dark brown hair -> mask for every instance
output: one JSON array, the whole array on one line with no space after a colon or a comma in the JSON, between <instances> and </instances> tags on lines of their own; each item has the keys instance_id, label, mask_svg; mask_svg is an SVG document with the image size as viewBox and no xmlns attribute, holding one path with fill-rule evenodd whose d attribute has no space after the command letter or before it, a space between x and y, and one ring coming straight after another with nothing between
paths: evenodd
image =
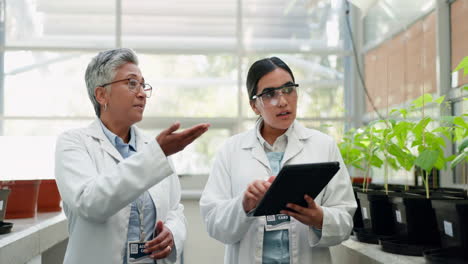
<instances>
[{"instance_id":1,"label":"dark brown hair","mask_svg":"<svg viewBox=\"0 0 468 264\"><path fill-rule=\"evenodd\" d=\"M252 64L248 72L246 83L249 100L252 100L252 96L256 95L258 89L257 85L260 79L265 75L269 73L278 68L280 68L288 72L291 76L294 83L295 79L291 70L287 64L279 58L275 57L265 58L257 61Z\"/></svg>"}]
</instances>

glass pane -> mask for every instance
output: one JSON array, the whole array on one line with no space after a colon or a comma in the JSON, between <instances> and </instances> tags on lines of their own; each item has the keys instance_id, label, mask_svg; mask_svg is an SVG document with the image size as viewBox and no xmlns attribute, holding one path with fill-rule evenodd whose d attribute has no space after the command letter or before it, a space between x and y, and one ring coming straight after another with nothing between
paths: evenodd
<instances>
[{"instance_id":1,"label":"glass pane","mask_svg":"<svg viewBox=\"0 0 468 264\"><path fill-rule=\"evenodd\" d=\"M232 133L226 129L214 129L210 128L206 133L189 145L182 151L171 156L178 174L205 174L209 173L216 153L226 140ZM149 135L157 135L163 130L143 130Z\"/></svg>"},{"instance_id":2,"label":"glass pane","mask_svg":"<svg viewBox=\"0 0 468 264\"><path fill-rule=\"evenodd\" d=\"M454 177L454 183L457 184L468 184L468 162L465 161L460 163L455 167L454 172L455 172ZM468 100L463 100L463 101L455 103L453 108L455 116L459 116L462 114L467 114L468 104ZM461 141L455 143L453 147L456 153L459 153L458 150L460 144L461 144L462 140L459 140ZM466 116L464 120L468 122L468 118Z\"/></svg>"},{"instance_id":3,"label":"glass pane","mask_svg":"<svg viewBox=\"0 0 468 264\"><path fill-rule=\"evenodd\" d=\"M115 45L115 0L102 0L98 1L88 0L78 1L32 0L17 0L13 1L6 1L6 42L7 46L25 46L70 47L85 47L94 48L111 47Z\"/></svg>"},{"instance_id":4,"label":"glass pane","mask_svg":"<svg viewBox=\"0 0 468 264\"><path fill-rule=\"evenodd\" d=\"M0 136L0 158L2 161L2 172L0 176L0 180L20 180L43 179L50 179L54 178L54 170L55 164L54 162L56 139L55 137L41 136L42 137L32 136Z\"/></svg>"},{"instance_id":5,"label":"glass pane","mask_svg":"<svg viewBox=\"0 0 468 264\"><path fill-rule=\"evenodd\" d=\"M76 120L34 120L27 119L23 120L7 120L3 122L4 128L4 136L58 136L63 132L70 129L85 127L89 125L93 121L92 119Z\"/></svg>"},{"instance_id":6,"label":"glass pane","mask_svg":"<svg viewBox=\"0 0 468 264\"><path fill-rule=\"evenodd\" d=\"M194 117L230 117L237 116L237 70L235 57L228 55L159 55L139 54L141 68L147 82L153 86L153 94L146 107L145 114L149 116Z\"/></svg>"},{"instance_id":7,"label":"glass pane","mask_svg":"<svg viewBox=\"0 0 468 264\"><path fill-rule=\"evenodd\" d=\"M271 52L275 51L286 52L308 51L332 49L343 46L340 30L342 21L340 13L343 1L339 0L309 1L273 0L256 0L252 1L242 1L244 44L246 50L252 52Z\"/></svg>"},{"instance_id":8,"label":"glass pane","mask_svg":"<svg viewBox=\"0 0 468 264\"><path fill-rule=\"evenodd\" d=\"M184 0L180 1L162 0L157 1L137 0L122 0L122 42L124 46L160 52L196 53L236 51L236 35L237 1L233 0L213 1L215 0L199 1Z\"/></svg>"},{"instance_id":9,"label":"glass pane","mask_svg":"<svg viewBox=\"0 0 468 264\"><path fill-rule=\"evenodd\" d=\"M313 129L318 130L332 137L336 142L336 143L340 142L344 133L344 122L340 121L333 122L331 121L305 121L299 120L299 122L305 126L305 127Z\"/></svg>"},{"instance_id":10,"label":"glass pane","mask_svg":"<svg viewBox=\"0 0 468 264\"><path fill-rule=\"evenodd\" d=\"M397 31L399 31L405 28L410 24L425 14L429 13L435 6L435 0L415 0L411 1L391 0L384 0L382 1L377 1L377 3L369 9L365 18L364 19L364 38L365 45L379 40L388 34Z\"/></svg>"},{"instance_id":11,"label":"glass pane","mask_svg":"<svg viewBox=\"0 0 468 264\"><path fill-rule=\"evenodd\" d=\"M71 52L62 53L57 52L10 51L5 53L5 90L4 97L5 101L4 112L6 116L84 116L94 117L94 113L92 105L88 97L84 77L84 73L88 63L94 54Z\"/></svg>"}]
</instances>

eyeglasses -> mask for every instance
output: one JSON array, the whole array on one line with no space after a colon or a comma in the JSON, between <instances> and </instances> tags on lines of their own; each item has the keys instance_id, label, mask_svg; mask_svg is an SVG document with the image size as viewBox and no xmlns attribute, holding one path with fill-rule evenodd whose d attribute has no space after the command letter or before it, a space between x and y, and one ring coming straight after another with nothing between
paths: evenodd
<instances>
[{"instance_id":1,"label":"eyeglasses","mask_svg":"<svg viewBox=\"0 0 468 264\"><path fill-rule=\"evenodd\" d=\"M266 103L273 105L277 105L279 102L279 96L282 95L286 97L288 99L293 99L297 98L297 94L296 90L299 85L297 84L292 83L288 83L284 85L276 88L265 88L262 93L252 96L252 100L259 99L261 104Z\"/></svg>"},{"instance_id":2,"label":"eyeglasses","mask_svg":"<svg viewBox=\"0 0 468 264\"><path fill-rule=\"evenodd\" d=\"M118 82L127 81L129 91L134 92L132 93L137 93L140 91L140 87L142 88L147 98L150 98L152 93L152 87L150 84L146 83L141 83L137 80L132 78L128 78L120 80L119 80L108 83L99 86L104 87L108 85L113 84Z\"/></svg>"}]
</instances>

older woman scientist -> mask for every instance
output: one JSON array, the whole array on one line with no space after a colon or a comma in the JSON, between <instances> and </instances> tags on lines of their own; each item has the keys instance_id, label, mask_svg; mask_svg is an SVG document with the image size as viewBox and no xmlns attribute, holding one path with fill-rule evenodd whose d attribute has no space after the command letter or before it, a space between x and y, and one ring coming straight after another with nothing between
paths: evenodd
<instances>
[{"instance_id":1,"label":"older woman scientist","mask_svg":"<svg viewBox=\"0 0 468 264\"><path fill-rule=\"evenodd\" d=\"M209 234L214 238L226 244L225 263L231 264L266 263L294 264L311 263L331 263L331 258L328 246L339 244L349 237L353 223L352 216L356 207L356 203L348 174L335 142L328 136L318 131L306 128L296 121L298 90L292 71L281 59L273 57L257 61L250 67L247 78L247 87L251 108L260 117L253 129L230 138L219 151L200 201L201 212ZM249 217L246 213L255 208L283 165L321 162L339 161L341 168L321 193L314 199L308 196L303 197L309 206L304 207L294 204L286 205L294 211L282 210L282 214L264 217Z\"/></svg>"},{"instance_id":2,"label":"older woman scientist","mask_svg":"<svg viewBox=\"0 0 468 264\"><path fill-rule=\"evenodd\" d=\"M130 49L123 48L101 52L91 60L86 70L85 77L88 93L98 118L87 127L68 131L59 136L57 141L55 174L63 203L64 211L68 219L69 239L64 262L68 264L83 263L131 263L156 263L174 263L182 251L186 233L186 224L180 199L180 183L168 156L181 150L205 132L210 124L200 124L180 132L175 132L181 124L175 123L156 137L147 137L134 124L141 121L147 98L152 95L152 87L146 83L139 68L136 54Z\"/></svg>"}]
</instances>

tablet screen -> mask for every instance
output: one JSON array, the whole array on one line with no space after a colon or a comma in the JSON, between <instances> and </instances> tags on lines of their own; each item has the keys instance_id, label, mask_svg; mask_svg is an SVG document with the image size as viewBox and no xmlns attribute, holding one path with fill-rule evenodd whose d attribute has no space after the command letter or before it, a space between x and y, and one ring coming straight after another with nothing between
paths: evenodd
<instances>
[{"instance_id":1,"label":"tablet screen","mask_svg":"<svg viewBox=\"0 0 468 264\"><path fill-rule=\"evenodd\" d=\"M339 162L312 163L303 164L285 165L281 170L273 183L265 194L263 198L259 203L257 207L248 213L249 216L258 216L279 214L282 209L289 210L286 206L287 203L293 203L307 208L307 203L304 199L304 195L307 194L314 199L323 189L338 171L340 167Z\"/></svg>"}]
</instances>

